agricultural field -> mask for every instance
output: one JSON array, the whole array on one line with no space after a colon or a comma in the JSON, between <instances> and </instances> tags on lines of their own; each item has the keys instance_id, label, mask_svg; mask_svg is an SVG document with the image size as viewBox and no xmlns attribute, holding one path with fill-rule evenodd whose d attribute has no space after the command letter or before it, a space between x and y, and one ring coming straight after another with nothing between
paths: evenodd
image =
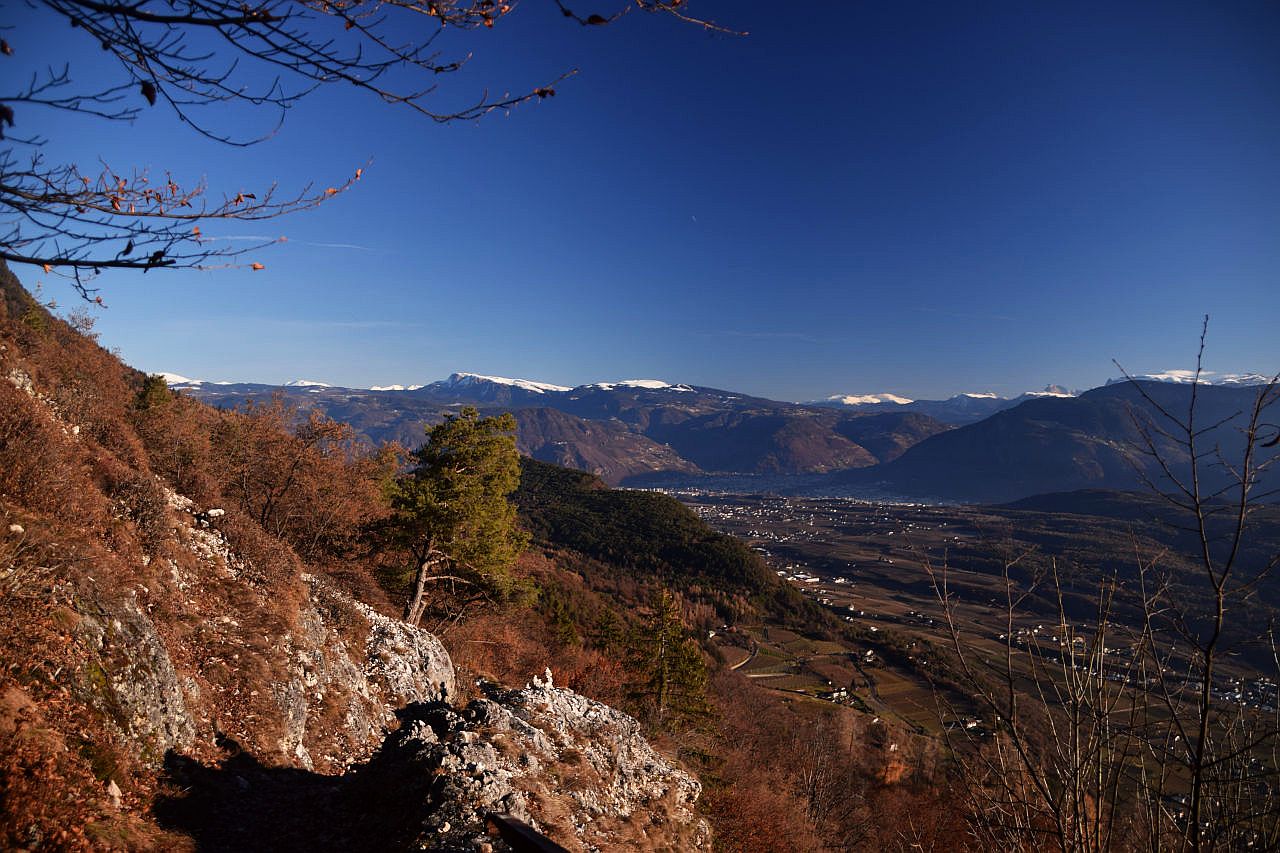
<instances>
[{"instance_id":1,"label":"agricultural field","mask_svg":"<svg viewBox=\"0 0 1280 853\"><path fill-rule=\"evenodd\" d=\"M1168 531L1141 518L1119 519L1075 513L1034 512L1004 508L876 504L844 499L684 493L676 495L714 527L741 538L760 554L774 572L832 613L845 628L835 640L818 640L772 625L728 626L715 638L727 663L767 688L855 706L870 714L900 718L918 731L935 733L954 726L983 731L982 711L955 689L953 628L964 654L972 661L1003 656L1009 645L1037 648L1038 659L1053 669L1083 653L1097 626L1096 593L1104 577L1129 577L1138 561L1158 560L1173 571L1192 571L1192 564L1175 549ZM1248 660L1237 659L1223 669L1221 690L1240 692L1243 702L1267 708L1276 691ZM1138 613L1119 600L1112 618L1136 620ZM1125 649L1108 650L1117 672L1123 672ZM1010 595L1018 601L1010 616Z\"/></svg>"}]
</instances>

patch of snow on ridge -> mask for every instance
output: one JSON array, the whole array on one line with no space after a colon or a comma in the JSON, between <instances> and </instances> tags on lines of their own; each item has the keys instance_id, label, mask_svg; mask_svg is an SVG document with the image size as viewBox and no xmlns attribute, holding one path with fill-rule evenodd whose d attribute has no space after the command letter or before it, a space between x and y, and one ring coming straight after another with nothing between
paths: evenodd
<instances>
[{"instance_id":1,"label":"patch of snow on ridge","mask_svg":"<svg viewBox=\"0 0 1280 853\"><path fill-rule=\"evenodd\" d=\"M191 379L175 373L165 372L161 372L155 375L162 377L169 386L180 385L195 385L204 384L205 380L195 379Z\"/></svg>"},{"instance_id":2,"label":"patch of snow on ridge","mask_svg":"<svg viewBox=\"0 0 1280 853\"><path fill-rule=\"evenodd\" d=\"M1023 397L1031 397L1035 398L1046 397L1068 398L1078 396L1076 392L1070 391L1061 386L1055 385L1048 385L1040 391L1030 391L1024 392Z\"/></svg>"},{"instance_id":3,"label":"patch of snow on ridge","mask_svg":"<svg viewBox=\"0 0 1280 853\"><path fill-rule=\"evenodd\" d=\"M693 388L684 384L672 384L662 380L650 379L629 379L615 382L601 382L582 387L596 388L608 391L618 387L652 390L667 390L683 392L693 392Z\"/></svg>"},{"instance_id":4,"label":"patch of snow on ridge","mask_svg":"<svg viewBox=\"0 0 1280 853\"><path fill-rule=\"evenodd\" d=\"M626 387L633 387L651 389L660 389L673 387L671 384L661 380L647 379L632 379L630 380L622 380L616 384Z\"/></svg>"},{"instance_id":5,"label":"patch of snow on ridge","mask_svg":"<svg viewBox=\"0 0 1280 853\"><path fill-rule=\"evenodd\" d=\"M849 406L864 405L880 403L892 403L900 405L905 405L915 402L911 399L890 393L855 395L833 395L825 399L830 402L836 402Z\"/></svg>"},{"instance_id":6,"label":"patch of snow on ridge","mask_svg":"<svg viewBox=\"0 0 1280 853\"><path fill-rule=\"evenodd\" d=\"M1144 375L1133 377L1137 379L1146 379L1154 381L1158 381L1178 383L1189 383L1194 381L1196 374L1194 370L1184 369L1173 369L1157 373ZM1201 377L1202 381L1208 381L1213 374L1209 372L1202 372Z\"/></svg>"},{"instance_id":7,"label":"patch of snow on ridge","mask_svg":"<svg viewBox=\"0 0 1280 853\"><path fill-rule=\"evenodd\" d=\"M550 383L527 380L460 372L451 375L447 380L448 384L456 386L474 384L478 382L485 382L511 386L536 393L559 392L566 392L572 390L571 388Z\"/></svg>"},{"instance_id":8,"label":"patch of snow on ridge","mask_svg":"<svg viewBox=\"0 0 1280 853\"><path fill-rule=\"evenodd\" d=\"M1200 384L1228 386L1248 386L1268 384L1271 380L1271 376L1255 373L1229 373L1223 374L1205 370L1200 373L1199 380ZM1191 369L1171 369L1157 373L1132 375L1132 379L1142 381L1153 381L1180 384L1189 384L1196 380L1196 372ZM1122 377L1107 380L1108 385L1126 382L1130 380Z\"/></svg>"},{"instance_id":9,"label":"patch of snow on ridge","mask_svg":"<svg viewBox=\"0 0 1280 853\"><path fill-rule=\"evenodd\" d=\"M334 387L328 383L304 379L298 379L284 383L284 387L304 387L313 388Z\"/></svg>"},{"instance_id":10,"label":"patch of snow on ridge","mask_svg":"<svg viewBox=\"0 0 1280 853\"><path fill-rule=\"evenodd\" d=\"M965 392L957 396L975 399L1001 399L995 392Z\"/></svg>"},{"instance_id":11,"label":"patch of snow on ridge","mask_svg":"<svg viewBox=\"0 0 1280 853\"><path fill-rule=\"evenodd\" d=\"M376 391L414 391L420 389L426 386L419 384L407 385L397 384L381 386L372 386L367 390Z\"/></svg>"}]
</instances>

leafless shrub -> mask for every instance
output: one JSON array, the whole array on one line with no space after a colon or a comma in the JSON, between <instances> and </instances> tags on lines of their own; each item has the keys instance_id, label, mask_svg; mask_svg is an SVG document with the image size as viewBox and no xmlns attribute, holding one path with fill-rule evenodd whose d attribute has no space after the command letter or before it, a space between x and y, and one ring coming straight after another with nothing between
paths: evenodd
<instances>
[{"instance_id":1,"label":"leafless shrub","mask_svg":"<svg viewBox=\"0 0 1280 853\"><path fill-rule=\"evenodd\" d=\"M1095 610L1085 622L1069 617L1057 564L1029 577L1014 573L1027 554L1011 554L1003 563L1005 629L997 654L967 645L948 580L948 565L927 563L964 681L988 720L984 737L951 737L965 775L971 830L983 846L1012 850L1100 851L1122 849L1197 851L1277 848L1280 836L1280 709L1275 690L1280 667L1273 624L1266 618L1240 619L1248 610L1267 607L1259 591L1280 558L1280 553L1258 561L1244 556L1251 516L1271 494L1261 490L1262 477L1277 457L1264 451L1269 438L1267 414L1280 397L1276 378L1260 386L1250 409L1213 423L1200 423L1198 407L1204 332L1186 413L1172 412L1136 381L1133 385L1153 414L1135 418L1147 454L1162 476L1147 483L1181 514L1182 531L1196 544L1192 570L1164 565L1163 556L1135 553L1133 574L1100 576L1093 598ZM1053 596L1058 617L1050 643L1043 635L1017 631L1017 619L1033 593ZM1207 436L1227 424L1235 429L1240 443L1233 457ZM1247 661L1254 674L1246 677L1231 658ZM1119 616L1121 606L1140 614L1136 620ZM1172 452L1187 460L1185 466L1173 464ZM1216 487L1205 487L1212 467Z\"/></svg>"}]
</instances>

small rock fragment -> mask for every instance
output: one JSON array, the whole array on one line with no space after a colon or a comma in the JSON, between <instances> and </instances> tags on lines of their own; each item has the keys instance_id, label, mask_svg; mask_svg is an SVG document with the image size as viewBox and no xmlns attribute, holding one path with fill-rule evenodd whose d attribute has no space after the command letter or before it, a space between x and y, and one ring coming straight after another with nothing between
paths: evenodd
<instances>
[{"instance_id":1,"label":"small rock fragment","mask_svg":"<svg viewBox=\"0 0 1280 853\"><path fill-rule=\"evenodd\" d=\"M110 779L107 786L107 793L113 808L120 810L122 803L122 792L118 785L114 779Z\"/></svg>"}]
</instances>

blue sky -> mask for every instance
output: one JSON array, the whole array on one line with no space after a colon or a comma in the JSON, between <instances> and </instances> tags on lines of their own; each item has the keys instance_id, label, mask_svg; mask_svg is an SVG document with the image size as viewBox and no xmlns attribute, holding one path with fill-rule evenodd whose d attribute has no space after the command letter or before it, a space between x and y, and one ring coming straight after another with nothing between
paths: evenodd
<instances>
[{"instance_id":1,"label":"blue sky","mask_svg":"<svg viewBox=\"0 0 1280 853\"><path fill-rule=\"evenodd\" d=\"M285 380L302 377L355 386L429 381L459 370L572 383L651 376L790 399L889 391L920 398L983 389L1012 394L1052 382L1088 388L1115 374L1112 357L1136 372L1188 366L1202 314L1212 315L1208 367L1219 371L1280 370L1280 8L1272 2L880 3L790 4L701 0L692 9L751 33L743 38L714 36L667 19L636 15L612 27L582 29L561 19L551 3L528 0L498 27L440 43L474 58L441 92L442 103L461 103L481 90L526 89L579 67L555 98L471 123L441 126L341 89L318 92L293 111L281 132L259 147L233 150L200 140L157 107L128 127L40 115L50 159L144 164L232 189L335 183L371 160L358 188L314 211L270 223L207 226L209 236L288 235L289 242L261 254L262 272L106 274L99 281L109 307L97 321L104 342L141 369L217 379ZM96 48L68 54L76 34L45 29L29 10L11 39L21 56L66 56L90 74ZM68 289L39 271L19 268L22 279L69 304Z\"/></svg>"}]
</instances>

